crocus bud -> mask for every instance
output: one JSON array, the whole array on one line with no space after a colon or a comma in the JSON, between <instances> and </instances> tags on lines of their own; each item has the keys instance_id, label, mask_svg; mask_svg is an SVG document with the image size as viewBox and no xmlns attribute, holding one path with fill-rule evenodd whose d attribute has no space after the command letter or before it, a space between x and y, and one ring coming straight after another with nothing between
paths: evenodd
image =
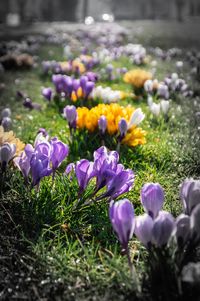
<instances>
[{"instance_id":1,"label":"crocus bud","mask_svg":"<svg viewBox=\"0 0 200 301\"><path fill-rule=\"evenodd\" d=\"M191 213L193 209L196 205L200 204L200 180L195 180L191 178L192 179L187 179L182 183L181 187L180 194L184 209L186 214L191 214Z\"/></svg>"},{"instance_id":2,"label":"crocus bud","mask_svg":"<svg viewBox=\"0 0 200 301\"><path fill-rule=\"evenodd\" d=\"M124 138L127 132L128 128L128 126L127 121L123 118L119 121L118 128L119 126L120 136L123 140L123 136Z\"/></svg>"},{"instance_id":3,"label":"crocus bud","mask_svg":"<svg viewBox=\"0 0 200 301\"><path fill-rule=\"evenodd\" d=\"M174 226L174 220L173 216L169 213L165 211L160 211L157 217L154 221L154 223L152 231L152 240L154 244L158 247L159 247L163 246L167 244L172 233Z\"/></svg>"},{"instance_id":4,"label":"crocus bud","mask_svg":"<svg viewBox=\"0 0 200 301\"><path fill-rule=\"evenodd\" d=\"M194 241L199 241L200 239L200 204L198 204L194 209L192 212L191 217L191 223L190 225L192 234Z\"/></svg>"},{"instance_id":5,"label":"crocus bud","mask_svg":"<svg viewBox=\"0 0 200 301\"><path fill-rule=\"evenodd\" d=\"M153 221L153 219L147 214L146 214L136 217L135 232L135 234L139 240L140 240L143 245L148 246L150 245L152 237Z\"/></svg>"},{"instance_id":6,"label":"crocus bud","mask_svg":"<svg viewBox=\"0 0 200 301\"><path fill-rule=\"evenodd\" d=\"M0 147L0 161L2 170L5 170L7 165L12 158L14 157L16 150L16 146L15 144L5 143L4 142L3 146Z\"/></svg>"},{"instance_id":7,"label":"crocus bud","mask_svg":"<svg viewBox=\"0 0 200 301\"><path fill-rule=\"evenodd\" d=\"M160 103L161 110L165 116L168 112L169 110L169 101L167 100L161 100Z\"/></svg>"},{"instance_id":8,"label":"crocus bud","mask_svg":"<svg viewBox=\"0 0 200 301\"><path fill-rule=\"evenodd\" d=\"M11 117L11 110L8 108L6 108L2 110L1 113L1 117L2 119L6 117Z\"/></svg>"},{"instance_id":9,"label":"crocus bud","mask_svg":"<svg viewBox=\"0 0 200 301\"><path fill-rule=\"evenodd\" d=\"M113 228L116 233L121 244L124 249L126 249L128 245L129 240L132 238L134 231L135 226L134 209L132 203L127 199L123 199L116 202L112 201L111 200L109 211L109 215Z\"/></svg>"},{"instance_id":10,"label":"crocus bud","mask_svg":"<svg viewBox=\"0 0 200 301\"><path fill-rule=\"evenodd\" d=\"M52 89L50 88L45 88L42 90L42 94L46 100L47 99L49 101L51 101L52 97Z\"/></svg>"},{"instance_id":11,"label":"crocus bud","mask_svg":"<svg viewBox=\"0 0 200 301\"><path fill-rule=\"evenodd\" d=\"M4 117L1 122L2 127L3 125L4 131L9 131L12 125L12 121L10 117Z\"/></svg>"},{"instance_id":12,"label":"crocus bud","mask_svg":"<svg viewBox=\"0 0 200 301\"><path fill-rule=\"evenodd\" d=\"M95 84L93 83L95 82L89 81L86 83L85 92L85 97L87 98L94 88Z\"/></svg>"},{"instance_id":13,"label":"crocus bud","mask_svg":"<svg viewBox=\"0 0 200 301\"><path fill-rule=\"evenodd\" d=\"M139 108L135 110L132 115L129 122L128 127L129 128L130 128L134 125L136 126L140 124L143 120L145 118L145 114L142 112L141 108Z\"/></svg>"},{"instance_id":14,"label":"crocus bud","mask_svg":"<svg viewBox=\"0 0 200 301\"><path fill-rule=\"evenodd\" d=\"M190 236L190 217L188 215L182 214L181 215L177 217L175 224L174 237L175 235L178 246L182 247L186 243Z\"/></svg>"},{"instance_id":15,"label":"crocus bud","mask_svg":"<svg viewBox=\"0 0 200 301\"><path fill-rule=\"evenodd\" d=\"M103 115L99 118L98 122L98 126L101 133L104 134L106 130L107 126L107 120L105 116Z\"/></svg>"},{"instance_id":16,"label":"crocus bud","mask_svg":"<svg viewBox=\"0 0 200 301\"><path fill-rule=\"evenodd\" d=\"M76 128L76 124L77 114L76 107L72 105L70 105L72 106L68 105L64 108L63 113L64 117L66 118L69 124L70 129L71 128L75 128L74 129Z\"/></svg>"},{"instance_id":17,"label":"crocus bud","mask_svg":"<svg viewBox=\"0 0 200 301\"><path fill-rule=\"evenodd\" d=\"M147 183L142 187L141 194L141 201L144 207L146 212L154 219L158 214L158 213L161 209L164 201L164 193L163 189L159 183Z\"/></svg>"}]
</instances>

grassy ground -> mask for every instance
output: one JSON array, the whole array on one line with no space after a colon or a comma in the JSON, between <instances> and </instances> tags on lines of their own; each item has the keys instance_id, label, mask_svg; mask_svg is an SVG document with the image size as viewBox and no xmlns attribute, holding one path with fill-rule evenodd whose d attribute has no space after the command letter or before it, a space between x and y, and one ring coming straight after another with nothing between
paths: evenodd
<instances>
[{"instance_id":1,"label":"grassy ground","mask_svg":"<svg viewBox=\"0 0 200 301\"><path fill-rule=\"evenodd\" d=\"M73 210L72 202L77 198L77 187L75 180L70 181L59 173L53 185L51 179L43 179L39 194L24 187L21 174L16 171L9 174L0 205L1 226L0 236L3 243L0 249L0 289L2 300L136 300L140 298L135 296L134 282L131 278L126 260L120 253L120 247L112 231L108 217L108 207L105 202L99 203L77 212ZM193 99L173 99L168 122L153 119L149 112L145 101L132 101L132 106L141 107L146 114L146 118L142 126L147 132L147 145L133 149L122 147L119 161L136 173L134 189L126 196L134 203L136 214L142 213L139 197L140 189L145 182L158 182L165 188L165 208L176 215L180 212L179 185L187 176L199 176L197 142L198 132L195 127L192 113L199 110L193 104ZM61 59L63 49L59 46L43 45L38 53L39 59L37 67L31 71L18 71L6 72L3 76L3 82L5 86L0 95L0 109L8 105L12 108L14 124L13 128L17 136L26 143L32 143L40 126L48 129L51 136L56 135L66 143L68 134L66 123L54 104L46 104L41 95L41 86L51 86L50 78L42 76L40 68L40 59ZM94 138L88 138L68 157L68 163L83 158L91 159L93 151L100 145ZM145 251L135 238L131 243L131 255L141 279L145 272L144 267ZM25 92L31 99L42 104L42 111L28 111L15 96L17 90ZM168 62L159 61L156 76L159 80L175 70L175 61ZM110 87L130 90L129 86L124 83L110 83ZM125 58L117 62L117 66L132 68ZM186 67L185 74L189 71Z\"/></svg>"}]
</instances>

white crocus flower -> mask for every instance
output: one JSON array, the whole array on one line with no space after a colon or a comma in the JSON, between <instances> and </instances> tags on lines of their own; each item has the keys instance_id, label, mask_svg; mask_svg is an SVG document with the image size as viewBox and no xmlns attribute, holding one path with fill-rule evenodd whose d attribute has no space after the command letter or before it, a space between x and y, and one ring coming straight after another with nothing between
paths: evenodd
<instances>
[{"instance_id":1,"label":"white crocus flower","mask_svg":"<svg viewBox=\"0 0 200 301\"><path fill-rule=\"evenodd\" d=\"M150 78L149 80L146 80L144 84L144 88L147 93L151 93L153 90L153 82Z\"/></svg>"},{"instance_id":2,"label":"white crocus flower","mask_svg":"<svg viewBox=\"0 0 200 301\"><path fill-rule=\"evenodd\" d=\"M161 110L160 106L161 108L160 104L157 104L153 102L150 106L150 110L152 114L158 117L160 113L160 108Z\"/></svg>"},{"instance_id":3,"label":"white crocus flower","mask_svg":"<svg viewBox=\"0 0 200 301\"><path fill-rule=\"evenodd\" d=\"M148 95L147 100L148 106L151 106L153 102L153 97L150 95Z\"/></svg>"},{"instance_id":4,"label":"white crocus flower","mask_svg":"<svg viewBox=\"0 0 200 301\"><path fill-rule=\"evenodd\" d=\"M141 108L137 108L139 109L136 109L133 113L131 117L128 125L128 129L130 129L133 125L137 125L136 126L140 124L144 119L145 118L145 114L142 112Z\"/></svg>"},{"instance_id":5,"label":"white crocus flower","mask_svg":"<svg viewBox=\"0 0 200 301\"><path fill-rule=\"evenodd\" d=\"M161 111L164 112L162 113L166 115L167 114L169 110L170 102L167 100L161 100L160 103Z\"/></svg>"}]
</instances>

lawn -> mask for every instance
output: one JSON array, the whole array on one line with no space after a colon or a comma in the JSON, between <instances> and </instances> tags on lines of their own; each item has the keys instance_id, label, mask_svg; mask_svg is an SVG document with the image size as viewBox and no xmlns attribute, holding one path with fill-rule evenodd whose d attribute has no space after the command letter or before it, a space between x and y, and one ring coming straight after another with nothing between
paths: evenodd
<instances>
[{"instance_id":1,"label":"lawn","mask_svg":"<svg viewBox=\"0 0 200 301\"><path fill-rule=\"evenodd\" d=\"M7 70L3 73L0 94L0 110L10 106L12 113L12 129L21 142L33 144L39 128L45 128L50 137L56 137L69 145L70 153L58 169L54 181L51 176L41 179L39 191L25 184L21 172L10 162L2 187L0 207L1 230L0 263L0 299L7 300L184 300L176 286L165 280L165 294L162 280L158 290L149 269L147 250L134 235L129 244L131 259L136 270L141 288L137 290L137 283L130 273L127 259L121 251L120 244L110 222L108 211L109 206L107 198L85 206L76 206L78 199L78 184L75 176L69 177L63 174L67 164L83 159L93 160L93 154L101 145L98 130L91 134L86 131L77 130L71 142L68 123L61 113L66 104L74 104L69 100L62 102L44 100L41 91L43 87L53 87L51 76L43 74L41 64L43 60L64 61L63 45L44 41L34 53L36 62L31 70ZM129 57L122 56L112 62L114 67L132 69L140 68L152 72L152 61L157 61L154 77L162 82L167 75L177 72L176 61L184 61L184 66L181 75L194 92L193 96L185 96L175 93L170 97L170 108L167 116L154 116L148 107L146 94L136 98L129 96L119 101L119 105L141 108L146 116L140 127L146 131L146 144L133 147L122 144L119 153L119 162L133 171L135 176L133 188L118 199L128 198L134 206L136 216L144 213L140 198L141 187L146 183L158 183L163 187L165 194L164 209L176 217L183 211L180 199L180 185L187 178L194 177L196 180L199 176L199 133L198 120L199 102L199 85L197 80L190 76L191 67L187 60L186 49L176 56L165 60L159 57L151 49L147 47L148 62L139 66L130 62ZM96 84L132 94L133 90L132 86L121 79L108 81L101 78ZM16 96L17 91L24 92L32 101L41 104L41 110L30 110L23 106L22 98ZM105 144L111 151L116 149L116 142L106 135ZM107 65L102 61L92 69L97 73ZM85 197L94 190L94 184L91 180ZM188 298L192 296L190 287L184 293ZM80 50L75 48L74 57L80 55ZM96 44L90 43L89 50L95 49ZM120 44L127 43L126 37Z\"/></svg>"}]
</instances>

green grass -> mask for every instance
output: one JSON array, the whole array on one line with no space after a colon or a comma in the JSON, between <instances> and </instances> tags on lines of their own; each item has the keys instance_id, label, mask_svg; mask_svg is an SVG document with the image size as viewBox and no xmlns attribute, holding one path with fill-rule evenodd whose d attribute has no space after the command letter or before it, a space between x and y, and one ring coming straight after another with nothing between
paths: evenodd
<instances>
[{"instance_id":1,"label":"green grass","mask_svg":"<svg viewBox=\"0 0 200 301\"><path fill-rule=\"evenodd\" d=\"M129 274L128 265L124 256L120 255L120 246L112 231L108 216L108 204L104 201L76 211L73 207L77 200L77 184L75 179L71 180L59 173L52 185L52 178L42 180L39 193L24 186L21 174L17 171L10 170L2 198L5 203L11 201L16 210L12 218L19 227L20 235L29 242L29 248L53 278L64 283L69 299L84 300L94 295L98 301L107 294L105 298L114 300L127 299L135 295L134 283ZM134 203L136 215L142 213L140 202L140 189L145 182L159 182L165 189L165 209L176 215L180 214L181 208L179 197L179 184L188 176L199 176L199 170L196 166L198 156L195 143L195 131L191 137L191 130L194 125L191 121L191 113L193 107L189 99L172 100L169 122L165 122L161 119L157 120L153 119L147 108L146 101L132 101L132 106L141 107L146 114L146 118L142 126L147 132L147 144L132 149L122 145L120 153L120 160L127 168L131 168L136 175L134 187L126 196ZM6 86L0 96L1 108L8 105L12 108L14 124L13 129L17 136L27 143L32 143L40 126L46 128L51 136L56 135L66 143L69 135L66 121L62 117L56 104L46 104L41 95L42 86L52 86L50 78L41 76L40 63L36 68L30 71L18 71L6 72L2 79ZM73 146L73 149L63 167L68 163L84 158L92 159L92 152L101 145L95 135L89 137L85 134L77 134L77 139L80 143ZM131 256L141 278L144 271L143 265L145 254L144 249L135 238L131 243ZM42 111L28 111L15 96L17 90L21 90L34 100L42 105ZM43 45L38 54L41 59L59 59L62 54L62 48L57 46ZM174 70L175 62L163 62L158 60L158 66L156 76L160 79ZM122 83L108 83L114 89L131 90L130 85ZM114 63L118 67L126 65L129 70L134 67L123 57L121 61ZM183 111L177 111L178 101ZM143 68L149 70L148 66Z\"/></svg>"}]
</instances>

